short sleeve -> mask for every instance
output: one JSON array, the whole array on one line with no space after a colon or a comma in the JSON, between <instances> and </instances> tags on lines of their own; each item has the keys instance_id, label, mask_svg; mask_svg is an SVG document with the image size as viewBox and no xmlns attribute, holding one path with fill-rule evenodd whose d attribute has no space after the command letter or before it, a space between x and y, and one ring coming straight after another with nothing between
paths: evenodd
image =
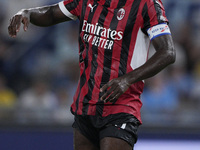
<instances>
[{"instance_id":1,"label":"short sleeve","mask_svg":"<svg viewBox=\"0 0 200 150\"><path fill-rule=\"evenodd\" d=\"M146 0L146 4L145 2L142 13L143 21L142 31L146 34L147 34L147 30L150 28L159 24L165 23L168 24L168 20L166 16L164 7L162 2L160 1L162 0Z\"/></svg>"},{"instance_id":2,"label":"short sleeve","mask_svg":"<svg viewBox=\"0 0 200 150\"><path fill-rule=\"evenodd\" d=\"M81 12L82 0L67 0L59 2L59 7L60 9L65 15L73 20L75 20L80 17Z\"/></svg>"}]
</instances>

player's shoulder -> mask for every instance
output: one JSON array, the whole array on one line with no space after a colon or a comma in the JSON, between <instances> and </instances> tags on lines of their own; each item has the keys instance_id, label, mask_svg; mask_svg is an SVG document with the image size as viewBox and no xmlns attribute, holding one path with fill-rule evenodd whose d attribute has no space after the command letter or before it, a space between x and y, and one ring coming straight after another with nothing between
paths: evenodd
<instances>
[{"instance_id":1,"label":"player's shoulder","mask_svg":"<svg viewBox=\"0 0 200 150\"><path fill-rule=\"evenodd\" d=\"M142 1L150 4L152 3L153 4L157 4L155 3L159 4L163 2L160 0L140 0Z\"/></svg>"},{"instance_id":2,"label":"player's shoulder","mask_svg":"<svg viewBox=\"0 0 200 150\"><path fill-rule=\"evenodd\" d=\"M163 4L161 0L140 0L144 3L142 4L147 4L148 7L154 6L157 7L164 9Z\"/></svg>"},{"instance_id":3,"label":"player's shoulder","mask_svg":"<svg viewBox=\"0 0 200 150\"><path fill-rule=\"evenodd\" d=\"M140 0L143 2L153 2L155 0Z\"/></svg>"},{"instance_id":4,"label":"player's shoulder","mask_svg":"<svg viewBox=\"0 0 200 150\"><path fill-rule=\"evenodd\" d=\"M155 4L155 1L157 0L140 0L140 5L146 5L144 4L150 5Z\"/></svg>"}]
</instances>

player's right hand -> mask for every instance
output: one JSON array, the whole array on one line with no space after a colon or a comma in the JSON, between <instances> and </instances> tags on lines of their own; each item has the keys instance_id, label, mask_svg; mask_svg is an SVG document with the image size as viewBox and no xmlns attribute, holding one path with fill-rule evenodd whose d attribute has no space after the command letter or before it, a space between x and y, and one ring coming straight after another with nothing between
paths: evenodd
<instances>
[{"instance_id":1,"label":"player's right hand","mask_svg":"<svg viewBox=\"0 0 200 150\"><path fill-rule=\"evenodd\" d=\"M11 37L16 37L18 32L20 31L21 23L25 24L24 25L23 29L25 30L23 31L27 31L30 21L30 17L29 16L28 11L23 9L23 10L20 11L16 14L10 19L10 23L8 27L8 32Z\"/></svg>"}]
</instances>

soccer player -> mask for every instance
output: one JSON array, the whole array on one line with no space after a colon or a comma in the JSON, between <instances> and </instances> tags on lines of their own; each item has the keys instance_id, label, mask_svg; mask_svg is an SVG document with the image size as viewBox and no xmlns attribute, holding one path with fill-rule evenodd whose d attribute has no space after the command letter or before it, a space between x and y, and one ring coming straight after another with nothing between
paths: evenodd
<instances>
[{"instance_id":1,"label":"soccer player","mask_svg":"<svg viewBox=\"0 0 200 150\"><path fill-rule=\"evenodd\" d=\"M171 35L163 5L161 0L66 0L57 4L43 7L24 9L20 11L12 17L8 29L11 37L16 37L17 33L20 29L21 23L24 23L24 30L26 31L30 22L35 25L44 27L71 20L79 19L80 23L79 33L80 77L79 85L75 94L73 103L71 106L71 112L75 115L75 120L73 124L74 130L74 150L132 150L137 140L137 130L141 122L140 109L142 105L140 98L144 84L143 80L153 76L175 61L175 52ZM147 60L150 41L151 41L156 50L155 54Z\"/></svg>"}]
</instances>

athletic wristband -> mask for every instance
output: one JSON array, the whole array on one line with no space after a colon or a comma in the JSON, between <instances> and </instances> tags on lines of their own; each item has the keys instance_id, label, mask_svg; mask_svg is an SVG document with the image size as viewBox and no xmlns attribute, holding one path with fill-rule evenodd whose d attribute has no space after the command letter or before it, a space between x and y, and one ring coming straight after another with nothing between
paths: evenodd
<instances>
[{"instance_id":1,"label":"athletic wristband","mask_svg":"<svg viewBox=\"0 0 200 150\"><path fill-rule=\"evenodd\" d=\"M58 3L60 10L68 17L73 20L76 20L77 18L78 17L69 12L65 6L63 1L62 1Z\"/></svg>"},{"instance_id":2,"label":"athletic wristband","mask_svg":"<svg viewBox=\"0 0 200 150\"><path fill-rule=\"evenodd\" d=\"M149 36L150 40L152 40L157 37L162 35L171 34L169 27L167 24L163 23L164 24L159 24L148 29L147 32Z\"/></svg>"}]
</instances>

